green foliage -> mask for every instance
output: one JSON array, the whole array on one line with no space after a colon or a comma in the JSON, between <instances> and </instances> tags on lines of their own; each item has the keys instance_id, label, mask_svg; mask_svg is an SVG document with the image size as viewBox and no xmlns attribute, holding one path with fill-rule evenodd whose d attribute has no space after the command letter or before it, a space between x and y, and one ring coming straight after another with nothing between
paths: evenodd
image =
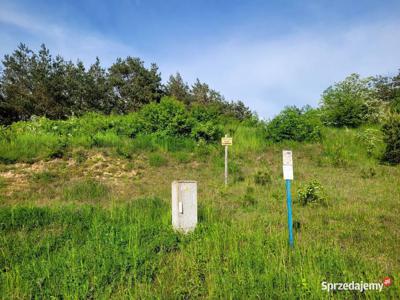
<instances>
[{"instance_id":1,"label":"green foliage","mask_svg":"<svg viewBox=\"0 0 400 300\"><path fill-rule=\"evenodd\" d=\"M191 133L191 135L194 139L198 140L211 141L217 141L223 134L221 127L210 121L208 121L204 123L197 123L194 127Z\"/></svg>"},{"instance_id":2,"label":"green foliage","mask_svg":"<svg viewBox=\"0 0 400 300\"><path fill-rule=\"evenodd\" d=\"M382 140L378 129L370 128L366 128L368 129L360 130L357 134L357 138L361 144L362 143L366 148L366 149L368 156L373 156L375 155L377 151L379 146L379 142Z\"/></svg>"},{"instance_id":3,"label":"green foliage","mask_svg":"<svg viewBox=\"0 0 400 300\"><path fill-rule=\"evenodd\" d=\"M255 184L264 186L265 185L269 183L271 183L272 179L271 173L269 169L266 169L257 171L254 176L254 180Z\"/></svg>"},{"instance_id":4,"label":"green foliage","mask_svg":"<svg viewBox=\"0 0 400 300\"><path fill-rule=\"evenodd\" d=\"M345 126L350 127L357 127L368 122L376 122L380 119L382 112L382 103L375 98L373 92L370 87L371 78L361 79L358 74L352 74L343 81L338 83L324 91L321 102L322 102L322 118L325 124L330 126L341 127Z\"/></svg>"},{"instance_id":5,"label":"green foliage","mask_svg":"<svg viewBox=\"0 0 400 300\"><path fill-rule=\"evenodd\" d=\"M104 184L98 181L91 179L83 179L85 180L78 181L68 185L64 190L63 195L64 200L69 201L86 201L97 200L102 199L108 197L110 191L108 187Z\"/></svg>"},{"instance_id":6,"label":"green foliage","mask_svg":"<svg viewBox=\"0 0 400 300\"><path fill-rule=\"evenodd\" d=\"M64 120L52 120L42 117L34 118L30 121L20 121L2 129L0 136L0 161L10 163L19 161L32 162L37 160L63 156L65 152L77 147L83 148L102 147L113 148L117 154L130 159L133 154L139 151L152 151L159 149L170 152L186 150L194 151L197 141L213 142L218 141L222 134L221 126L211 118L202 118L188 110L182 103L172 98L164 97L160 103L151 103L143 107L139 112L126 115L111 115L107 116L95 113L89 113L79 117L74 117ZM207 109L203 109L204 115L207 115Z\"/></svg>"},{"instance_id":7,"label":"green foliage","mask_svg":"<svg viewBox=\"0 0 400 300\"><path fill-rule=\"evenodd\" d=\"M381 134L375 127L364 127L356 129L341 129L329 127L323 129L322 150L322 155L318 156L319 162L325 165L332 165L335 167L345 167L370 164L374 162L381 157L383 151L384 145Z\"/></svg>"},{"instance_id":8,"label":"green foliage","mask_svg":"<svg viewBox=\"0 0 400 300\"><path fill-rule=\"evenodd\" d=\"M284 140L292 140L301 142L304 141L310 142L317 141L321 138L321 123L319 119L318 112L309 107L305 107L301 109L294 107L287 107L277 116L268 123L266 128L267 134L267 139L276 142L280 142Z\"/></svg>"},{"instance_id":9,"label":"green foliage","mask_svg":"<svg viewBox=\"0 0 400 300\"><path fill-rule=\"evenodd\" d=\"M192 126L192 120L188 118L188 114L184 105L180 102L172 98L164 97L160 103L152 103L146 106L140 111L139 116L143 125L143 129L144 133L156 133L161 136L165 135L176 136L187 136L190 134Z\"/></svg>"},{"instance_id":10,"label":"green foliage","mask_svg":"<svg viewBox=\"0 0 400 300\"><path fill-rule=\"evenodd\" d=\"M335 167L348 167L350 163L351 159L348 149L342 144L340 142L336 142L334 143L330 143L324 146L323 153L322 151L323 158L327 159L329 163Z\"/></svg>"},{"instance_id":11,"label":"green foliage","mask_svg":"<svg viewBox=\"0 0 400 300\"><path fill-rule=\"evenodd\" d=\"M297 199L300 204L304 206L311 204L316 204L327 205L328 201L327 200L327 196L325 190L321 184L318 181L314 180L310 182L303 185L299 188L298 193Z\"/></svg>"},{"instance_id":12,"label":"green foliage","mask_svg":"<svg viewBox=\"0 0 400 300\"><path fill-rule=\"evenodd\" d=\"M125 60L118 58L116 62L109 68L109 82L113 92L112 97L117 106L113 109L123 113L131 111L136 111L145 104L159 101L162 95L161 84L161 77L158 72L158 68L156 64L151 65L150 69L146 69L144 66L144 62L137 58L127 57Z\"/></svg>"},{"instance_id":13,"label":"green foliage","mask_svg":"<svg viewBox=\"0 0 400 300\"><path fill-rule=\"evenodd\" d=\"M157 153L154 153L149 155L149 162L150 166L155 167L159 167L167 165L168 161L165 157Z\"/></svg>"},{"instance_id":14,"label":"green foliage","mask_svg":"<svg viewBox=\"0 0 400 300\"><path fill-rule=\"evenodd\" d=\"M383 156L383 160L387 162L392 164L396 164L400 163L400 114L391 114L382 126L383 138L386 148Z\"/></svg>"},{"instance_id":15,"label":"green foliage","mask_svg":"<svg viewBox=\"0 0 400 300\"><path fill-rule=\"evenodd\" d=\"M193 104L217 107L218 115L229 115L241 120L253 116L248 108L241 102L229 102L219 93L198 80L190 88L183 80L179 73L171 77L164 88L161 83L161 76L155 63L146 69L143 61L138 58L128 57L124 59L118 58L107 71L101 66L99 58L87 70L81 60L74 63L65 60L60 56L52 57L49 50L43 45L37 53L31 50L24 44L20 44L16 50L10 55L5 55L3 62L4 67L0 76L0 124L10 124L17 121L30 119L35 116L44 116L50 119L65 119L71 116L80 116L88 112L94 112L108 114L113 113L124 114L137 111L143 106L150 103L158 103L162 97L166 95L177 99L189 107ZM183 118L172 122L184 122Z\"/></svg>"},{"instance_id":16,"label":"green foliage","mask_svg":"<svg viewBox=\"0 0 400 300\"><path fill-rule=\"evenodd\" d=\"M192 99L191 98L190 90L188 84L184 82L182 77L181 76L177 71L176 75L170 75L169 80L165 86L165 92L167 95L179 100L186 104L190 104Z\"/></svg>"}]
</instances>

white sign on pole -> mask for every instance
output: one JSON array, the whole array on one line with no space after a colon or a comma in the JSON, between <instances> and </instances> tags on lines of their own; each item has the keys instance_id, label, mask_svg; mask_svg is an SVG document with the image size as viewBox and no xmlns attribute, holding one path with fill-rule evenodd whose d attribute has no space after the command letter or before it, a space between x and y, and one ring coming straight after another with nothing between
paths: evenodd
<instances>
[{"instance_id":1,"label":"white sign on pole","mask_svg":"<svg viewBox=\"0 0 400 300\"><path fill-rule=\"evenodd\" d=\"M292 151L288 150L284 150L282 151L283 157L283 176L286 181L286 179L293 180L293 166Z\"/></svg>"}]
</instances>

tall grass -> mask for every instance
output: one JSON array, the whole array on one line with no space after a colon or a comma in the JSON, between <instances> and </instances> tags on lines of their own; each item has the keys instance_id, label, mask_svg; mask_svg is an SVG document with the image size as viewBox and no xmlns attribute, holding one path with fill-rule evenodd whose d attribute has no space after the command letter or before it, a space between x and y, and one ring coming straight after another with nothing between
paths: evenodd
<instances>
[{"instance_id":1,"label":"tall grass","mask_svg":"<svg viewBox=\"0 0 400 300\"><path fill-rule=\"evenodd\" d=\"M201 222L193 234L183 236L171 230L169 207L164 201L154 198L136 200L123 206L113 207L109 210L89 206L50 208L28 207L0 208L1 245L0 260L2 271L0 275L0 295L4 298L164 298L222 298L226 299L263 298L288 299L292 298L317 299L330 297L325 291L321 291L321 280L332 282L349 282L353 280L375 283L378 271L374 265L368 264L356 253L351 256L343 255L340 248L326 240L310 242L307 246L299 245L293 250L288 249L285 231L271 231L271 221L266 216L252 223L240 219L231 222L212 208L201 206L200 216ZM381 296L394 297L399 295L399 287L385 289ZM345 299L354 297L353 293L344 291L335 296ZM364 295L368 298L378 294L368 290Z\"/></svg>"},{"instance_id":2,"label":"tall grass","mask_svg":"<svg viewBox=\"0 0 400 300\"><path fill-rule=\"evenodd\" d=\"M103 199L109 196L109 188L104 184L100 182L96 181L92 179L87 179L85 180L81 180L68 185L64 190L63 194L63 198L67 201L81 201L90 200L88 201Z\"/></svg>"},{"instance_id":3,"label":"tall grass","mask_svg":"<svg viewBox=\"0 0 400 300\"><path fill-rule=\"evenodd\" d=\"M18 161L23 162L32 162L36 160L62 156L65 146L62 140L57 136L50 134L36 135L27 133L15 136L9 141L5 139L0 139L0 162L7 163L13 163Z\"/></svg>"}]
</instances>

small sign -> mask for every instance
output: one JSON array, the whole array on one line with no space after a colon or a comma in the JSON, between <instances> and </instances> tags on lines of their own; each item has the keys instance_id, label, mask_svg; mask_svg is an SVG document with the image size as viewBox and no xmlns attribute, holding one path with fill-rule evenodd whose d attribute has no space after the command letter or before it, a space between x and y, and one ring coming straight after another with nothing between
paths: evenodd
<instances>
[{"instance_id":1,"label":"small sign","mask_svg":"<svg viewBox=\"0 0 400 300\"><path fill-rule=\"evenodd\" d=\"M222 136L221 141L222 146L231 146L232 144L232 137L223 137Z\"/></svg>"},{"instance_id":2,"label":"small sign","mask_svg":"<svg viewBox=\"0 0 400 300\"><path fill-rule=\"evenodd\" d=\"M283 153L283 173L284 179L286 179L293 180L293 166L292 151L287 150L283 150L282 155Z\"/></svg>"}]
</instances>

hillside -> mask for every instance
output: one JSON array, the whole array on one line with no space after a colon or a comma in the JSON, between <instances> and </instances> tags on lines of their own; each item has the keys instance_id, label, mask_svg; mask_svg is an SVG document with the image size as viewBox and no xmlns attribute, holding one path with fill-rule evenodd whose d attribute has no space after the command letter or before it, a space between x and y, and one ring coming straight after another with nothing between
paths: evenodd
<instances>
[{"instance_id":1,"label":"hillside","mask_svg":"<svg viewBox=\"0 0 400 300\"><path fill-rule=\"evenodd\" d=\"M333 296L321 289L321 282L381 282L387 276L399 281L400 263L397 253L400 242L400 208L400 166L383 165L379 159L384 148L379 127L367 125L356 129L322 128L320 141L300 142L291 141L271 142L265 138L265 131L259 123L241 122L224 117L218 124L192 126L186 137L155 133L132 136L126 135L121 128L131 129L138 124L132 116L88 116L64 121L51 121L44 119L16 123L4 131L0 145L0 226L1 230L0 273L0 298L47 298L51 296L71 298L234 298L326 298ZM173 231L171 225L171 182L176 179L190 179L198 181L199 225L193 234L182 235ZM282 149L291 149L294 155L293 208L295 247L290 250L287 244L287 218L281 156ZM233 146L229 148L229 186L223 186L223 147L218 143L221 133L229 133L233 138ZM400 298L400 285L394 284L381 292L367 291L361 296L367 298ZM315 200L303 206L299 200L309 189L314 189ZM359 297L358 292L343 291L333 295L339 298ZM100 128L97 124L114 124Z\"/></svg>"}]
</instances>

